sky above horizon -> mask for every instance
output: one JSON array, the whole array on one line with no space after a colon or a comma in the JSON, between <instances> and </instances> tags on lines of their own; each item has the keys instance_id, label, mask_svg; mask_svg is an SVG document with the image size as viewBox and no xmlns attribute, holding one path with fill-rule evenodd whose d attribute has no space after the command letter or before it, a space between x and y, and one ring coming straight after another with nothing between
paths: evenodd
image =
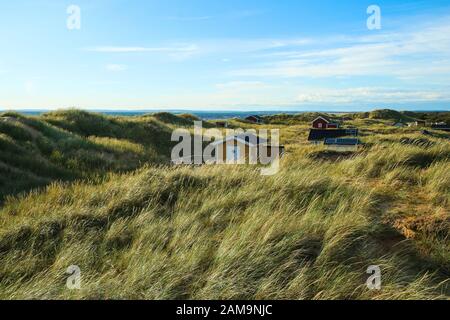
<instances>
[{"instance_id":1,"label":"sky above horizon","mask_svg":"<svg viewBox=\"0 0 450 320\"><path fill-rule=\"evenodd\" d=\"M381 108L404 110L450 110L450 1L345 0L341 1L263 0L48 0L3 0L0 12L0 109L52 109L73 107L87 109L131 110L170 109L211 110L298 110L359 111ZM369 30L367 7L377 5L381 10L381 29ZM67 11L72 4L80 9L80 29L69 29L66 23L75 21L73 11Z\"/></svg>"}]
</instances>

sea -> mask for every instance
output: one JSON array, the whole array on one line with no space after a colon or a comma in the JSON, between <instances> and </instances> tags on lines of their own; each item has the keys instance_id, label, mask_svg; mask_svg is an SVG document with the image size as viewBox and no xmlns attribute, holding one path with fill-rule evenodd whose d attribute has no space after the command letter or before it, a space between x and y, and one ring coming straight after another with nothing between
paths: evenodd
<instances>
[{"instance_id":1,"label":"sea","mask_svg":"<svg viewBox=\"0 0 450 320\"><path fill-rule=\"evenodd\" d=\"M114 110L88 110L90 111L112 116L140 116L142 115L160 112L168 112L174 114L190 114L194 115L199 118L205 120L217 119L218 120L222 119L241 118L245 118L251 115L265 116L279 114L298 114L313 111L282 111L278 110L274 111L216 111L182 110L154 110L132 111L128 111L124 110L120 111ZM50 111L48 110L17 110L16 112L28 115L39 115ZM320 112L333 113L340 113L338 112L331 112L322 111Z\"/></svg>"},{"instance_id":2,"label":"sea","mask_svg":"<svg viewBox=\"0 0 450 320\"><path fill-rule=\"evenodd\" d=\"M265 116L279 114L290 114L288 115L299 114L309 112L319 112L331 114L343 114L351 112L363 112L361 111L327 111L324 109L319 111L317 110L289 111L276 110L270 111L224 111L186 110L177 110L171 109L167 110L138 110L140 111L132 110L94 110L88 110L90 111L112 116L138 116L160 112L168 112L174 114L192 114L203 120L215 120L237 118L245 118L251 115ZM28 115L38 115L51 111L49 110L18 110L14 111ZM413 110L416 112L449 112L444 110ZM2 108L0 108L0 112L2 112Z\"/></svg>"}]
</instances>

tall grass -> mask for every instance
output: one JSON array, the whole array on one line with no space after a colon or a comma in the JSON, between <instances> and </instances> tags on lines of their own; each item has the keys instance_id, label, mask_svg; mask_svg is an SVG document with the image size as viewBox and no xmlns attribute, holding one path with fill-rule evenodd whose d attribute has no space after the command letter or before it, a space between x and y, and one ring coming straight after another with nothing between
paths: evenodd
<instances>
[{"instance_id":1,"label":"tall grass","mask_svg":"<svg viewBox=\"0 0 450 320\"><path fill-rule=\"evenodd\" d=\"M2 253L0 273L3 285L0 296L4 298L58 298L235 299L417 299L443 298L443 287L437 284L444 279L438 275L433 276L419 257L411 241L405 240L395 231L386 232L388 227L374 216L382 214L376 193L366 186L353 186L326 175L334 169L311 164L300 170L283 169L277 176L261 178L253 168L206 167L199 169L180 168L176 169L149 167L130 175L111 176L101 184L52 185L43 193L36 193L20 199L9 199L1 213L0 249ZM383 271L383 286L381 291L370 291L365 287L366 269L369 265L380 265ZM70 265L79 265L82 271L82 290L70 291L65 286L65 270Z\"/></svg>"},{"instance_id":2,"label":"tall grass","mask_svg":"<svg viewBox=\"0 0 450 320\"><path fill-rule=\"evenodd\" d=\"M174 117L167 119L158 119L154 116L134 117L126 118L122 117L108 117L103 115L75 110L49 112L40 117L30 117L11 112L0 114L0 204L6 196L28 191L44 186L53 181L72 181L78 179L87 179L110 172L123 172L137 169L145 163L157 163L168 162L171 147L170 134L177 122L192 123L192 120Z\"/></svg>"},{"instance_id":3,"label":"tall grass","mask_svg":"<svg viewBox=\"0 0 450 320\"><path fill-rule=\"evenodd\" d=\"M407 132L367 137L367 146L355 154L338 156L326 152L319 146L306 145L297 128L289 126L283 135L289 153L282 159L280 172L273 176L261 176L258 168L247 166L174 167L158 164L148 164L135 171L124 173L110 172L74 182L54 182L41 189L17 196L8 196L0 210L0 299L55 299L330 299L448 299L450 295L448 284L449 272L448 239L449 149L448 140L430 137L434 145L420 146L400 143ZM109 136L93 137L87 136L85 142L103 150L136 154L148 152L136 140ZM369 290L366 285L367 267L378 264L382 271L382 290ZM81 290L70 290L66 287L67 269L72 264L81 268ZM6 143L14 144L17 140L5 138Z\"/></svg>"}]
</instances>

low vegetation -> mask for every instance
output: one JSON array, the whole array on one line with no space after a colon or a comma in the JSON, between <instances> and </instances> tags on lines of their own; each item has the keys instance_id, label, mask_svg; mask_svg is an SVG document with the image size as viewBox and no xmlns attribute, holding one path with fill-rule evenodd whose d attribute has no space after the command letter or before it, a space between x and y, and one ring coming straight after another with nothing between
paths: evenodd
<instances>
[{"instance_id":1,"label":"low vegetation","mask_svg":"<svg viewBox=\"0 0 450 320\"><path fill-rule=\"evenodd\" d=\"M8 112L0 115L0 204L6 195L12 195L47 185L53 181L70 181L94 178L98 176L103 176L109 172L125 172L137 169L146 163L167 163L169 158L172 145L170 139L172 131L175 127L193 125L193 120L157 114L139 117L108 117L103 115L75 110L67 110L47 113L37 117L27 117L20 114Z\"/></svg>"},{"instance_id":2,"label":"low vegetation","mask_svg":"<svg viewBox=\"0 0 450 320\"><path fill-rule=\"evenodd\" d=\"M364 145L358 152L339 154L306 143L308 119L292 116L271 117L266 127L281 128L281 140L287 151L277 175L262 177L254 166L229 166L175 167L167 165L171 145L170 132L174 127L191 125L195 117L160 114L137 117L111 117L72 110L31 117L8 113L0 117L0 190L4 200L0 208L0 299L104 299L108 298L127 299L450 299L450 255L450 134L432 131L424 137L418 128L396 128L389 125L389 120L370 117L349 117L345 124L359 127ZM376 264L382 269L381 290L368 290L366 268ZM75 264L81 268L81 290L68 290L66 268ZM252 126L232 120L232 126Z\"/></svg>"}]
</instances>

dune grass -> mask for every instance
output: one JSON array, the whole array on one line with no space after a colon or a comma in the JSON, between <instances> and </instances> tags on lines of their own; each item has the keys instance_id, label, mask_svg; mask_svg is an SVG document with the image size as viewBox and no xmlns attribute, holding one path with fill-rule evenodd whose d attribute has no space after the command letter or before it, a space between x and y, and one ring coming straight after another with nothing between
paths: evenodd
<instances>
[{"instance_id":1,"label":"dune grass","mask_svg":"<svg viewBox=\"0 0 450 320\"><path fill-rule=\"evenodd\" d=\"M137 169L146 163L167 163L169 158L172 144L170 138L172 130L181 122L185 124L192 124L193 120L175 117L161 119L160 114L137 117L112 117L76 110L65 110L50 112L38 117L25 116L17 113L7 112L0 115L0 204L6 195L16 194L45 186L54 181L70 181L93 178L98 175L104 175L110 172L125 172Z\"/></svg>"},{"instance_id":2,"label":"dune grass","mask_svg":"<svg viewBox=\"0 0 450 320\"><path fill-rule=\"evenodd\" d=\"M331 154L319 146L311 146L305 142L304 124L279 125L288 154L282 159L280 172L273 176L260 176L258 168L247 166L174 167L151 161L133 172L108 172L73 182L51 182L44 188L16 196L7 196L0 210L0 299L105 299L109 298L126 299L449 299L450 251L449 243L450 146L448 138L428 137L430 144L413 143L421 137L417 132L389 130L385 133L369 134L374 127L365 126L364 148L353 154ZM128 136L101 132L75 135L67 126L63 131L82 138L83 143L118 153L145 154L149 148ZM377 264L382 270L382 290L368 290L366 267ZM81 268L81 290L70 290L66 287L67 269L72 264ZM6 144L17 144L18 139L4 137ZM163 125L162 120L150 117L153 125ZM128 121L137 122L150 120L133 119Z\"/></svg>"}]
</instances>

